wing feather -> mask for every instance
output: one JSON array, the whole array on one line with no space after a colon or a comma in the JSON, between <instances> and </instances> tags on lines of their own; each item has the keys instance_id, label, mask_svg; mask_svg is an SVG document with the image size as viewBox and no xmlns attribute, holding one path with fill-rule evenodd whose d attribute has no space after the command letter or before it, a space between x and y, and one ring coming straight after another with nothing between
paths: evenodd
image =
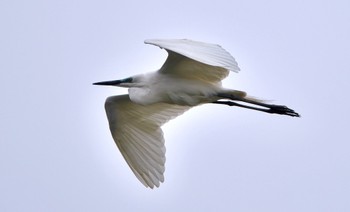
<instances>
[{"instance_id":1,"label":"wing feather","mask_svg":"<svg viewBox=\"0 0 350 212\"><path fill-rule=\"evenodd\" d=\"M230 54L219 45L200 42L184 39L177 40L173 39L167 40L146 40L145 43L154 45L167 50L169 56L160 70L163 73L175 74L184 78L201 80L210 83L217 83L229 75L229 71L237 72L240 70L236 61Z\"/></svg>"},{"instance_id":2,"label":"wing feather","mask_svg":"<svg viewBox=\"0 0 350 212\"><path fill-rule=\"evenodd\" d=\"M165 150L163 133L160 127L166 122L188 110L191 107L185 106L172 105L164 103L159 103L145 106L134 103L130 100L128 95L121 95L107 98L105 105L105 107L110 128L113 138L116 144L127 163L135 175L146 187L158 187L160 183L164 181L165 161Z\"/></svg>"}]
</instances>

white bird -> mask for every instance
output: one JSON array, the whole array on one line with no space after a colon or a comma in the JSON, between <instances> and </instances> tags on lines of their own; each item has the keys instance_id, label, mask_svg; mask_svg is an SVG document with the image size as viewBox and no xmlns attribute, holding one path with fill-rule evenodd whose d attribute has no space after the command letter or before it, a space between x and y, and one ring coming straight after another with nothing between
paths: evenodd
<instances>
[{"instance_id":1,"label":"white bird","mask_svg":"<svg viewBox=\"0 0 350 212\"><path fill-rule=\"evenodd\" d=\"M299 114L285 106L267 104L259 100L247 96L245 92L236 90L223 88L220 81L229 75L229 71L237 72L240 70L234 58L219 45L200 42L184 39L174 40L146 40L145 43L154 45L166 50L168 54L166 61L158 71L134 76L121 80L107 81L94 83L94 85L104 85L124 87L128 88L129 95L110 96L105 103L105 107L110 129L114 140L121 153L133 172L142 184L149 188L159 187L160 183L164 182L165 160L165 150L163 133L160 127L166 122L180 115L192 107L206 103L224 104L231 106L237 106L269 113L273 113L298 117ZM241 104L236 102L245 102Z\"/></svg>"}]
</instances>

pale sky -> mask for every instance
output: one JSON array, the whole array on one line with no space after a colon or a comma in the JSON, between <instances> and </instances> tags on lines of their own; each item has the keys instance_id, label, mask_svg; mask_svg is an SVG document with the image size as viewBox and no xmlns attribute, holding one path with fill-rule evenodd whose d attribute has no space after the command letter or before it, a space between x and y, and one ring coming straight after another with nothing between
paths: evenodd
<instances>
[{"instance_id":1,"label":"pale sky","mask_svg":"<svg viewBox=\"0 0 350 212\"><path fill-rule=\"evenodd\" d=\"M349 102L348 97L350 72L350 2L346 0L275 1L222 1L143 1L81 0L43 1L5 0L0 3L1 38L0 43L1 99L0 127L0 211L168 211L305 212L350 211L350 175ZM273 115L218 105L206 105L195 108L163 126L167 150L165 181L158 189L146 189L136 178L125 162L111 137L104 109L104 101L108 96L127 93L127 89L92 86L93 82L124 78L135 74L159 69L166 57L166 51L142 43L149 38L184 38L219 44L235 57L242 71L238 74L232 73L224 82L225 87L247 91L251 95L293 108L301 114L302 118Z\"/></svg>"}]
</instances>

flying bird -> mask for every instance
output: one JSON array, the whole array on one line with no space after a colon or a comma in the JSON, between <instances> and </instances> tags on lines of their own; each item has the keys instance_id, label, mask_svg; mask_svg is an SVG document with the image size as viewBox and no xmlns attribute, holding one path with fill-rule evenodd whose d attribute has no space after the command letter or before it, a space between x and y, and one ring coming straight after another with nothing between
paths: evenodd
<instances>
[{"instance_id":1,"label":"flying bird","mask_svg":"<svg viewBox=\"0 0 350 212\"><path fill-rule=\"evenodd\" d=\"M159 187L160 183L164 182L165 160L165 150L163 133L160 127L168 121L182 114L191 108L206 103L212 103L245 108L268 113L299 117L298 113L286 106L270 104L249 96L245 92L221 87L221 81L228 76L229 72L239 72L240 70L236 61L228 52L218 45L183 39L145 40L145 44L151 44L166 50L168 54L166 61L158 71L137 75L119 80L97 82L93 85L118 86L128 88L128 94L108 97L105 103L105 108L112 136L121 153L134 174L143 185L150 188Z\"/></svg>"}]
</instances>

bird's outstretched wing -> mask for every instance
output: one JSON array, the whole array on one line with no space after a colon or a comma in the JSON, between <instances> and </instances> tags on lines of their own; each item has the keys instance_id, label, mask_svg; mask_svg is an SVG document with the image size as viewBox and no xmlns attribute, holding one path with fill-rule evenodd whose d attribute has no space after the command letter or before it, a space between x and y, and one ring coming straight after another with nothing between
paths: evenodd
<instances>
[{"instance_id":1,"label":"bird's outstretched wing","mask_svg":"<svg viewBox=\"0 0 350 212\"><path fill-rule=\"evenodd\" d=\"M147 187L158 187L160 183L164 181L165 148L164 143L163 133L160 127L169 120L183 113L191 107L158 103L145 106L133 103L130 99L128 95L120 95L107 98L105 106L111 132L115 142L126 161L138 179Z\"/></svg>"},{"instance_id":2,"label":"bird's outstretched wing","mask_svg":"<svg viewBox=\"0 0 350 212\"><path fill-rule=\"evenodd\" d=\"M217 83L229 75L229 71L237 72L240 70L236 61L230 54L219 45L200 42L184 39L179 40L175 39L163 40L156 39L154 40L146 40L145 43L154 45L167 50L168 54L168 57L159 72L173 74L183 78L199 80L210 83Z\"/></svg>"}]
</instances>

